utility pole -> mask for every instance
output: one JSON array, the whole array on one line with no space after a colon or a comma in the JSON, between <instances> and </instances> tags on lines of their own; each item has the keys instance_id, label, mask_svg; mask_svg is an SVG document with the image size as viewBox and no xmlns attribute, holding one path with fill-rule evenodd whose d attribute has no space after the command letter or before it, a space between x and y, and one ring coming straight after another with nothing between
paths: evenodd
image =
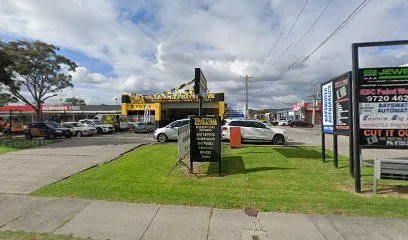
<instances>
[{"instance_id":1,"label":"utility pole","mask_svg":"<svg viewBox=\"0 0 408 240\"><path fill-rule=\"evenodd\" d=\"M247 75L246 75L244 80L245 88L245 114L247 119L249 115L248 100L248 83L249 79L251 79L254 77L251 77Z\"/></svg>"},{"instance_id":2,"label":"utility pole","mask_svg":"<svg viewBox=\"0 0 408 240\"><path fill-rule=\"evenodd\" d=\"M318 93L316 90L317 81L316 83L316 81L312 83L312 102L313 100L312 105L312 124L315 125L315 112L317 103Z\"/></svg>"}]
</instances>

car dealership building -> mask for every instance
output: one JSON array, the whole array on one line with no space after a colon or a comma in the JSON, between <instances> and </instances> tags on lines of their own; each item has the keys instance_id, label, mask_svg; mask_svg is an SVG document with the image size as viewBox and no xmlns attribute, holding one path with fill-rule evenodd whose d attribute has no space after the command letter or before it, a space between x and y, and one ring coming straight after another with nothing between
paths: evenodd
<instances>
[{"instance_id":1,"label":"car dealership building","mask_svg":"<svg viewBox=\"0 0 408 240\"><path fill-rule=\"evenodd\" d=\"M163 126L175 120L186 118L198 115L199 104L199 100L198 96L194 94L194 90L192 86L193 81L191 81L163 93L154 95L140 95L135 93L122 95L122 114L128 116L129 121L143 121L144 118L148 118L159 126ZM207 93L206 99L203 102L203 115L220 116L222 120L225 112L224 93Z\"/></svg>"}]
</instances>

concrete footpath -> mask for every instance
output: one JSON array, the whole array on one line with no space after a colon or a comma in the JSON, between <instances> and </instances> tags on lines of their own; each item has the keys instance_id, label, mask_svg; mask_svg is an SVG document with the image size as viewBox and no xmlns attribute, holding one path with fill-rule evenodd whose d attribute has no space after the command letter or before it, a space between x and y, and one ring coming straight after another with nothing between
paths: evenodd
<instances>
[{"instance_id":1,"label":"concrete footpath","mask_svg":"<svg viewBox=\"0 0 408 240\"><path fill-rule=\"evenodd\" d=\"M28 231L71 235L82 238L101 239L204 239L239 239L245 240L284 239L321 240L328 239L339 240L368 239L372 240L379 239L407 239L408 233L408 221L396 219L368 218L333 216L316 216L260 212L257 217L251 217L239 210L227 210L207 208L178 206L170 206L147 204L140 204L61 198L42 198L18 195L12 195L0 194L0 231Z\"/></svg>"}]
</instances>

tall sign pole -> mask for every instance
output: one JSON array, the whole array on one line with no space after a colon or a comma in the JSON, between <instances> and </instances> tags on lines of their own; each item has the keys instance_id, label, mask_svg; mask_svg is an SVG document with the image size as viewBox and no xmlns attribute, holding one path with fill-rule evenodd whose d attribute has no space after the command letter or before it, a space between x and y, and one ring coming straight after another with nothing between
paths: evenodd
<instances>
[{"instance_id":1,"label":"tall sign pole","mask_svg":"<svg viewBox=\"0 0 408 240\"><path fill-rule=\"evenodd\" d=\"M352 45L352 106L352 113L353 111L352 117L353 125L352 123L353 153L353 164L354 168L355 188L355 192L360 193L361 191L361 165L360 160L361 154L359 134L360 117L359 110L359 87L358 80L359 59L358 44L354 43Z\"/></svg>"}]
</instances>

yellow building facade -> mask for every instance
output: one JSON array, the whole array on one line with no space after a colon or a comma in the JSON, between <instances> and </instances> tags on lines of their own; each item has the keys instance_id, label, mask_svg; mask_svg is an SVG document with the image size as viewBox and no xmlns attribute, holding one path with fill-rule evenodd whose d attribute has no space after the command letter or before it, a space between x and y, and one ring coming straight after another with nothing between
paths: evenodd
<instances>
[{"instance_id":1,"label":"yellow building facade","mask_svg":"<svg viewBox=\"0 0 408 240\"><path fill-rule=\"evenodd\" d=\"M128 119L135 122L144 121L144 117L149 117L150 121L154 122L159 126L163 126L173 121L198 115L199 101L198 97L194 95L192 91L186 90L180 93L175 92L171 94L171 89L170 94L167 92L163 94L153 95L122 94L122 114L128 116ZM206 98L203 102L203 114L209 116L220 116L223 120L225 111L224 93L208 93Z\"/></svg>"}]
</instances>

